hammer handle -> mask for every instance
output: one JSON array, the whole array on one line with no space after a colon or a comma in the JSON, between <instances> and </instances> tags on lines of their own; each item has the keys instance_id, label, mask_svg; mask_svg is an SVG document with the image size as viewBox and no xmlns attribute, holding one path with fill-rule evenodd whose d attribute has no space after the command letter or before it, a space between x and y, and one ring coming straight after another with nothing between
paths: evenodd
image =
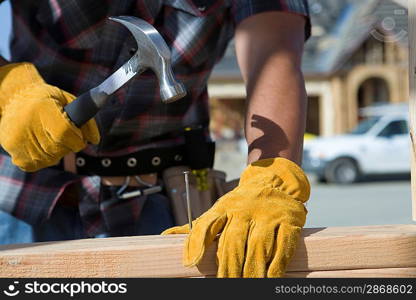
<instances>
[{"instance_id":1,"label":"hammer handle","mask_svg":"<svg viewBox=\"0 0 416 300\"><path fill-rule=\"evenodd\" d=\"M64 107L64 111L65 111L72 122L78 127L80 127L95 116L99 109L96 104L94 100L92 99L90 91L83 94Z\"/></svg>"}]
</instances>

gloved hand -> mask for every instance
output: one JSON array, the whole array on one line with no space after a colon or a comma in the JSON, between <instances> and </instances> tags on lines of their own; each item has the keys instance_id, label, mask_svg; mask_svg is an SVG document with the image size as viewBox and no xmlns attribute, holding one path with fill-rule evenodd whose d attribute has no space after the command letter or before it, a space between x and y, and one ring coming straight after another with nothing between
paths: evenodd
<instances>
[{"instance_id":1,"label":"gloved hand","mask_svg":"<svg viewBox=\"0 0 416 300\"><path fill-rule=\"evenodd\" d=\"M193 222L193 227L190 233L188 225L174 227L166 230L161 234L189 234L185 242L183 262L185 266L193 266L199 263L207 248L220 233L217 255L218 270L217 277L282 277L290 260L294 254L301 230L305 223L307 211L304 204L309 198L310 186L307 178L301 169L294 163L284 158L263 159L250 165L243 172L238 186L233 190L222 197L206 212Z\"/></svg>"},{"instance_id":2,"label":"gloved hand","mask_svg":"<svg viewBox=\"0 0 416 300\"><path fill-rule=\"evenodd\" d=\"M74 100L74 96L56 87L49 85L43 80L33 64L27 63L7 64L0 68L0 144L10 155L14 164L25 171L34 171L57 164L62 157L71 152L77 152L83 149L88 142L98 144L100 137L98 129L94 120L90 120L80 129L73 124L63 110L64 106Z\"/></svg>"}]
</instances>

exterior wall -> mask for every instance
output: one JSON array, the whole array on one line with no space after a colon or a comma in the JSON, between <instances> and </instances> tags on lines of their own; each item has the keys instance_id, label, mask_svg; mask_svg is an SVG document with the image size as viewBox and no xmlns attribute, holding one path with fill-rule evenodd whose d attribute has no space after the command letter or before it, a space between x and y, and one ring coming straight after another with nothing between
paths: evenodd
<instances>
[{"instance_id":1,"label":"exterior wall","mask_svg":"<svg viewBox=\"0 0 416 300\"><path fill-rule=\"evenodd\" d=\"M362 83L371 78L380 78L385 80L389 89L390 97L390 102L394 103L407 101L408 97L408 90L406 80L408 74L407 69L399 66L391 65L361 65L353 68L346 77L345 81L346 87L344 96L346 96L344 100L347 104L348 118L347 122L342 126L341 130L349 130L356 126L358 118L358 91Z\"/></svg>"},{"instance_id":2,"label":"exterior wall","mask_svg":"<svg viewBox=\"0 0 416 300\"><path fill-rule=\"evenodd\" d=\"M218 80L210 81L208 85L208 93L210 98L219 99L225 98L230 99L237 99L246 98L246 91L244 82L241 80L224 81Z\"/></svg>"},{"instance_id":3,"label":"exterior wall","mask_svg":"<svg viewBox=\"0 0 416 300\"><path fill-rule=\"evenodd\" d=\"M241 138L243 135L244 121L244 114L246 94L245 86L242 80L238 81L237 80L231 81L222 81L210 81L208 85L208 92L210 99L209 106L210 104L210 128L211 134L217 141L226 140L235 140Z\"/></svg>"},{"instance_id":4,"label":"exterior wall","mask_svg":"<svg viewBox=\"0 0 416 300\"><path fill-rule=\"evenodd\" d=\"M320 136L328 136L334 134L334 124L335 120L333 97L333 93L330 82L323 80L306 80L306 90L309 97L315 97L319 98L319 106L320 110L319 114L320 124Z\"/></svg>"},{"instance_id":5,"label":"exterior wall","mask_svg":"<svg viewBox=\"0 0 416 300\"><path fill-rule=\"evenodd\" d=\"M333 134L339 134L343 133L347 130L347 126L349 114L348 106L345 100L346 90L345 78L342 76L333 76L330 81L331 85L331 88L333 96L332 100L334 108L334 113Z\"/></svg>"}]
</instances>

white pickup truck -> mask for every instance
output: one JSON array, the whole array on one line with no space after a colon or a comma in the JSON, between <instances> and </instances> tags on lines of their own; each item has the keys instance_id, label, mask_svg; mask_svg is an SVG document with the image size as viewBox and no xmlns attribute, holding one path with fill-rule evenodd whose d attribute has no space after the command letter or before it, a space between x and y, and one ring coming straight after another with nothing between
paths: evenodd
<instances>
[{"instance_id":1,"label":"white pickup truck","mask_svg":"<svg viewBox=\"0 0 416 300\"><path fill-rule=\"evenodd\" d=\"M389 105L370 107L361 110L361 115L366 118L351 133L330 137L317 138L309 141L305 141L303 163L304 171L316 174L319 181L343 184L349 184L358 181L362 175L375 174L410 173L410 139L408 125L408 110L405 104Z\"/></svg>"}]
</instances>

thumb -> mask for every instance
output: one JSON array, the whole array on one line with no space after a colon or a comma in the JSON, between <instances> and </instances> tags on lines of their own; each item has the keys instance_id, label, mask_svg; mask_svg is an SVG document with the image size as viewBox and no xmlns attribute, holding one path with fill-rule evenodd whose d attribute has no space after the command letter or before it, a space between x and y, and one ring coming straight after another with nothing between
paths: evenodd
<instances>
[{"instance_id":1,"label":"thumb","mask_svg":"<svg viewBox=\"0 0 416 300\"><path fill-rule=\"evenodd\" d=\"M189 234L190 232L189 228L189 224L188 224L181 226L177 226L169 228L162 232L161 235L178 234Z\"/></svg>"}]
</instances>

